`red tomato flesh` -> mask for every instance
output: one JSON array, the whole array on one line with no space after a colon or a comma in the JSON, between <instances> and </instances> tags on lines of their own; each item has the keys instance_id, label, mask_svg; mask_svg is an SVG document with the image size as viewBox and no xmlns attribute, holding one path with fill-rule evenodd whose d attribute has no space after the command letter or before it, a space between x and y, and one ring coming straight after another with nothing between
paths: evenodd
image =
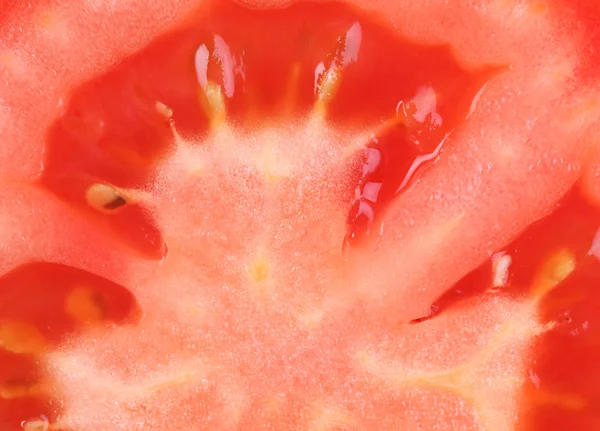
<instances>
[{"instance_id":1,"label":"red tomato flesh","mask_svg":"<svg viewBox=\"0 0 600 431\"><path fill-rule=\"evenodd\" d=\"M234 2L205 2L169 32L149 40L161 27L154 16L120 47L118 34L81 73L57 65L55 89L22 78L17 47L25 36L5 33L7 78L24 92L7 93L0 108L30 113L23 124L2 122L9 144L0 164L4 168L0 243L8 252L0 257L0 426L10 430L75 430L84 428L166 430L188 427L223 430L594 429L598 426L595 360L599 333L593 311L598 307L594 286L599 273L595 177L588 168L579 187L580 166L597 132L596 90L589 86L591 57L576 48L586 31L566 31L561 8L482 1L482 8L424 1L418 8L392 4L352 6L333 3L299 3L280 9L251 9ZM91 19L64 6L49 16L39 5L33 17L44 24L33 51L50 46L60 60L61 29L53 21L72 15L76 28ZM541 53L546 31L555 37L552 59ZM89 37L64 58L82 62ZM47 89L37 106L28 94ZM171 9L159 12L170 20L181 12ZM147 41L150 45L125 57Z\"/></svg>"}]
</instances>

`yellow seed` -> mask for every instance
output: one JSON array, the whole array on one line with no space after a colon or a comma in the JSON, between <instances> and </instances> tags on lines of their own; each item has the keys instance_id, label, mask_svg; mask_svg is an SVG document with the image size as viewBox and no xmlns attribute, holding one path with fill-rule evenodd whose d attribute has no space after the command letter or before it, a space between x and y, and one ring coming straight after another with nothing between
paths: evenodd
<instances>
[{"instance_id":1,"label":"yellow seed","mask_svg":"<svg viewBox=\"0 0 600 431\"><path fill-rule=\"evenodd\" d=\"M0 322L0 346L8 351L19 354L35 354L43 352L46 348L46 340L39 330L32 325L19 322Z\"/></svg>"},{"instance_id":2,"label":"yellow seed","mask_svg":"<svg viewBox=\"0 0 600 431\"><path fill-rule=\"evenodd\" d=\"M156 108L158 113L162 115L166 118L170 120L172 119L173 115L173 110L163 103L157 100L156 104Z\"/></svg>"},{"instance_id":3,"label":"yellow seed","mask_svg":"<svg viewBox=\"0 0 600 431\"><path fill-rule=\"evenodd\" d=\"M0 383L0 399L4 399L7 400L21 398L36 395L41 392L41 387L37 383L20 381L9 381Z\"/></svg>"},{"instance_id":4,"label":"yellow seed","mask_svg":"<svg viewBox=\"0 0 600 431\"><path fill-rule=\"evenodd\" d=\"M125 207L129 202L129 198L119 189L111 185L98 183L90 186L86 192L86 200L91 207L99 211L107 213L113 213Z\"/></svg>"},{"instance_id":5,"label":"yellow seed","mask_svg":"<svg viewBox=\"0 0 600 431\"><path fill-rule=\"evenodd\" d=\"M326 67L325 62L321 62L315 70L315 90L316 100L314 110L317 115L324 116L328 105L334 98L341 83L342 73L347 66L357 61L362 39L362 32L360 24L356 22L351 27L343 36L339 38L333 51Z\"/></svg>"},{"instance_id":6,"label":"yellow seed","mask_svg":"<svg viewBox=\"0 0 600 431\"><path fill-rule=\"evenodd\" d=\"M226 113L225 96L229 98L233 97L235 90L235 68L236 62L231 54L231 50L223 38L218 35L214 35L214 48L211 52L206 44L202 44L196 51L194 58L194 63L196 75L200 90L201 102L202 107L210 121L213 128L220 126L225 120ZM222 81L221 84L215 82L210 79L208 75L209 64L216 66L220 71Z\"/></svg>"},{"instance_id":7,"label":"yellow seed","mask_svg":"<svg viewBox=\"0 0 600 431\"><path fill-rule=\"evenodd\" d=\"M24 431L48 431L51 427L49 421L45 416L41 416L40 419L35 419L23 421L21 425Z\"/></svg>"},{"instance_id":8,"label":"yellow seed","mask_svg":"<svg viewBox=\"0 0 600 431\"><path fill-rule=\"evenodd\" d=\"M216 128L226 120L226 112L225 101L221 86L209 80L207 84L203 89L203 96L201 99L201 103L204 111L211 123L211 127Z\"/></svg>"},{"instance_id":9,"label":"yellow seed","mask_svg":"<svg viewBox=\"0 0 600 431\"><path fill-rule=\"evenodd\" d=\"M537 298L541 298L547 294L567 278L574 270L576 266L576 260L574 254L568 250L564 249L556 252L549 256L539 269L536 275L531 291L532 295Z\"/></svg>"},{"instance_id":10,"label":"yellow seed","mask_svg":"<svg viewBox=\"0 0 600 431\"><path fill-rule=\"evenodd\" d=\"M64 307L65 313L73 319L81 323L94 323L102 321L105 317L106 311L103 303L103 299L99 293L87 287L75 287L65 300Z\"/></svg>"},{"instance_id":11,"label":"yellow seed","mask_svg":"<svg viewBox=\"0 0 600 431\"><path fill-rule=\"evenodd\" d=\"M325 72L319 89L317 93L317 99L315 107L315 111L322 114L325 112L327 106L334 98L340 85L341 73L341 69L333 64L330 69Z\"/></svg>"}]
</instances>

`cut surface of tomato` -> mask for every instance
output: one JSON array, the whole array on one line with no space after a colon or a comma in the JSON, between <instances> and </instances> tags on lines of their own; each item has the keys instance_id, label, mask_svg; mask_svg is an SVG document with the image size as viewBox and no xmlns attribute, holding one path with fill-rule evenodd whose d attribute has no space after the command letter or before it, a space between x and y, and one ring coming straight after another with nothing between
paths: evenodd
<instances>
[{"instance_id":1,"label":"cut surface of tomato","mask_svg":"<svg viewBox=\"0 0 600 431\"><path fill-rule=\"evenodd\" d=\"M36 5L31 13L12 6L1 37L0 62L8 90L0 98L0 129L4 134L0 206L0 346L0 426L12 430L77 430L86 428L168 430L182 428L234 430L546 429L552 423L594 430L597 394L582 376L598 379L590 361L600 333L595 327L593 286L598 274L598 216L593 152L599 111L591 53L583 42L591 34L584 21L564 13L560 3L481 1L478 5L430 0L417 5L407 2L300 2L284 5L213 1L161 9L158 1L141 8L137 2ZM83 29L97 35L108 16L110 32L72 42ZM568 372L554 357L567 345ZM14 31L16 19L24 20L24 32Z\"/></svg>"}]
</instances>

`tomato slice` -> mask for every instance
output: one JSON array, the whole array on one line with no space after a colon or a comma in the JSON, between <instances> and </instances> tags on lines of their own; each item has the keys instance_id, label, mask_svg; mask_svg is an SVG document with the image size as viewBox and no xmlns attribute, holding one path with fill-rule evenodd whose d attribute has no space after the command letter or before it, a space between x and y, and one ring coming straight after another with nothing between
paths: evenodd
<instances>
[{"instance_id":1,"label":"tomato slice","mask_svg":"<svg viewBox=\"0 0 600 431\"><path fill-rule=\"evenodd\" d=\"M550 352L556 344L540 336L562 334L561 307L569 301L562 296L573 279L582 279L581 295L587 295L597 266L588 246L597 211L576 196L562 205L582 213L585 224L573 243L556 238L516 239L521 232L549 214L580 177L580 166L597 132L597 89L588 85L591 67L586 27L572 26L561 5L488 1L475 5L431 0L415 5L394 2L353 4L299 3L282 8L213 1L201 5L122 2L35 8L33 13L10 7L0 55L11 90L2 95L0 122L7 149L0 161L4 174L0 241L7 253L0 255L1 278L0 339L4 348L0 406L10 430L22 424L26 429L137 428L158 430L190 425L203 429L432 429L452 423L453 429L512 429L529 424L528 406L543 404L590 411L587 402L554 387L528 393L535 381L556 371L552 364L529 368L537 342ZM544 221L543 232L560 231L566 217L560 211ZM56 285L54 301L30 300L26 293L44 298L41 284ZM42 364L41 371L22 357L34 356Z\"/></svg>"}]
</instances>

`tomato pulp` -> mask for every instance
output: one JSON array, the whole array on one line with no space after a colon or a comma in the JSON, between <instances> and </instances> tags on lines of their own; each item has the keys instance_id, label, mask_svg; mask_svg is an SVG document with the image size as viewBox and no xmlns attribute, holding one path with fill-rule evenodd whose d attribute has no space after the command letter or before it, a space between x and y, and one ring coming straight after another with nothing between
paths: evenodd
<instances>
[{"instance_id":1,"label":"tomato pulp","mask_svg":"<svg viewBox=\"0 0 600 431\"><path fill-rule=\"evenodd\" d=\"M594 429L598 426L595 363L598 256L594 166L586 156L593 150L598 112L587 44L577 44L590 35L560 4L483 2L480 8L458 4L408 6L299 3L269 10L215 0L204 3L157 37L140 37L140 46L125 55L116 42L91 77L53 69L65 88L49 95L39 145L31 119L28 145L19 145L18 123L7 128L3 209L4 218L0 321L0 423L7 428L32 430L93 428L167 430L191 425L200 429L384 429ZM46 48L49 33L59 60L88 54L74 47L72 55L58 48L73 27L57 25L71 12L66 8L36 10L37 44ZM24 113L34 84L18 71L27 64L16 48L22 41L8 37L2 64L22 94L7 94L3 106ZM545 47L545 30L554 36L552 51Z\"/></svg>"}]
</instances>

